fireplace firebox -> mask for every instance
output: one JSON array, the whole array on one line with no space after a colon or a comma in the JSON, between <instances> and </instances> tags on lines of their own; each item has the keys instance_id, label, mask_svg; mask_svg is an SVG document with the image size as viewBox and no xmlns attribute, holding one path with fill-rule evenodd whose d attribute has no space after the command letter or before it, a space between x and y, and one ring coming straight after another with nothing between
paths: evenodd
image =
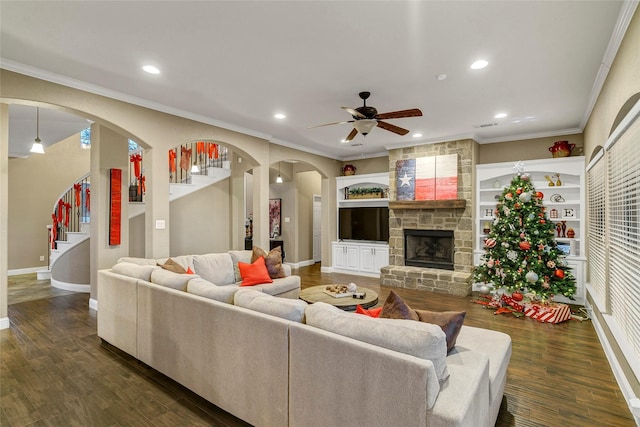
<instances>
[{"instance_id":1,"label":"fireplace firebox","mask_svg":"<svg viewBox=\"0 0 640 427\"><path fill-rule=\"evenodd\" d=\"M404 255L405 266L413 266L427 268L433 268L449 270L454 270L454 232L446 230L426 230L404 229Z\"/></svg>"}]
</instances>

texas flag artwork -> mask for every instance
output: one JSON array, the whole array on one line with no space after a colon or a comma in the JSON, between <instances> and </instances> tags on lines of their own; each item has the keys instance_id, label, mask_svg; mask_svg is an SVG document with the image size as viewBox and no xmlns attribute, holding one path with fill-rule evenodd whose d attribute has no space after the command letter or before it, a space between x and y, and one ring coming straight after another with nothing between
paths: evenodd
<instances>
[{"instance_id":1,"label":"texas flag artwork","mask_svg":"<svg viewBox=\"0 0 640 427\"><path fill-rule=\"evenodd\" d=\"M398 160L396 164L396 188L397 200L444 200L457 199L457 189L458 169L457 154L423 157L414 159Z\"/></svg>"}]
</instances>

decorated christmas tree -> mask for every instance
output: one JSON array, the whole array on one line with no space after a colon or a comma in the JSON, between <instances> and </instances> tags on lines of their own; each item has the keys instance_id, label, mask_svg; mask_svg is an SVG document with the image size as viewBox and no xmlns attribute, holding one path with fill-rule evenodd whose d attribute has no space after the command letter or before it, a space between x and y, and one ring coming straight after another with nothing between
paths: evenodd
<instances>
[{"instance_id":1,"label":"decorated christmas tree","mask_svg":"<svg viewBox=\"0 0 640 427\"><path fill-rule=\"evenodd\" d=\"M543 194L535 189L528 174L523 173L522 162L518 162L514 168L517 174L503 192L494 211L495 218L490 231L484 241L484 253L481 264L475 267L473 277L475 282L480 282L512 292L516 290L534 300L548 301L556 295L562 295L571 299L576 290L575 280L567 265L564 252L559 249L554 238L556 227L547 217L543 203Z\"/></svg>"}]
</instances>

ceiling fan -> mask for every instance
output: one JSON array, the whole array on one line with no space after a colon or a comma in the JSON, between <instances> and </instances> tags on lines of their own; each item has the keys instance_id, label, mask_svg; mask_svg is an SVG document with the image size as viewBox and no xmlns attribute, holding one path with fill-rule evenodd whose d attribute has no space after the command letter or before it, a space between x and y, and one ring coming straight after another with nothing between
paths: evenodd
<instances>
[{"instance_id":1,"label":"ceiling fan","mask_svg":"<svg viewBox=\"0 0 640 427\"><path fill-rule=\"evenodd\" d=\"M423 116L420 109L410 109L378 114L376 108L366 105L366 101L371 93L367 91L359 92L359 96L363 101L363 106L355 108L341 107L353 116L353 120L330 123L312 127L312 128L338 124L353 123L354 127L347 137L342 142L349 142L360 132L364 137L376 126L399 135L405 135L410 131L381 120Z\"/></svg>"}]
</instances>

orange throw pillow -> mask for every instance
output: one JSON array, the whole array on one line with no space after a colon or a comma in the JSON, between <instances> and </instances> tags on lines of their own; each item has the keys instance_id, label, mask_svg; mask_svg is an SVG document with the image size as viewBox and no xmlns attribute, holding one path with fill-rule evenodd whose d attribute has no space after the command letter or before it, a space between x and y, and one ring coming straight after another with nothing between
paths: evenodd
<instances>
[{"instance_id":1,"label":"orange throw pillow","mask_svg":"<svg viewBox=\"0 0 640 427\"><path fill-rule=\"evenodd\" d=\"M379 317L382 310L382 307L373 308L371 309L367 309L363 308L359 303L356 307L355 313L366 315L370 317L378 318Z\"/></svg>"},{"instance_id":2,"label":"orange throw pillow","mask_svg":"<svg viewBox=\"0 0 640 427\"><path fill-rule=\"evenodd\" d=\"M195 272L190 268L192 267L188 267L186 273L187 274L195 274Z\"/></svg>"},{"instance_id":3,"label":"orange throw pillow","mask_svg":"<svg viewBox=\"0 0 640 427\"><path fill-rule=\"evenodd\" d=\"M260 257L251 264L240 262L238 264L242 281L241 286L250 286L267 283L272 283L273 281L270 277L266 267L264 257Z\"/></svg>"}]
</instances>

